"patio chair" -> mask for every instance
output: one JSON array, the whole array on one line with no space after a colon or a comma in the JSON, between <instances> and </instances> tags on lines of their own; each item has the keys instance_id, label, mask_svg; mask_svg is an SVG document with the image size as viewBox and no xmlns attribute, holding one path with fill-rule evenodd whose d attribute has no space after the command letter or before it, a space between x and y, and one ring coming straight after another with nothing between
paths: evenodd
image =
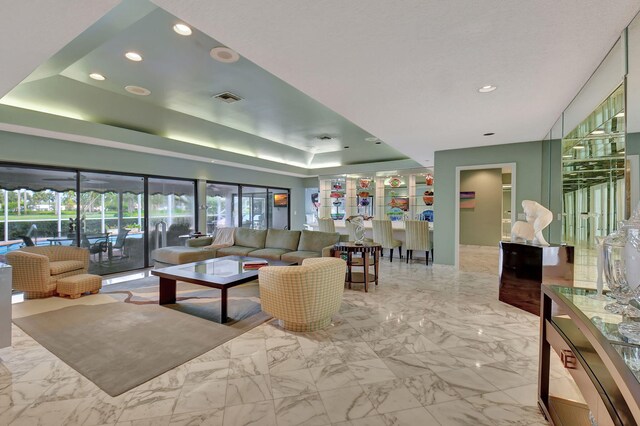
<instances>
[{"instance_id":1,"label":"patio chair","mask_svg":"<svg viewBox=\"0 0 640 426\"><path fill-rule=\"evenodd\" d=\"M121 259L128 257L127 253L125 250L125 245L127 240L127 236L130 231L131 230L122 228L118 230L118 233L115 241L112 246L112 250L113 254L112 257L117 257ZM118 256L115 255L116 250L118 251Z\"/></svg>"},{"instance_id":2,"label":"patio chair","mask_svg":"<svg viewBox=\"0 0 640 426\"><path fill-rule=\"evenodd\" d=\"M17 236L23 240L23 246L31 247L36 246L36 242L35 244L33 240L34 238L37 242L37 234L38 232L36 224L32 224L29 229L26 235L23 235Z\"/></svg>"},{"instance_id":3,"label":"patio chair","mask_svg":"<svg viewBox=\"0 0 640 426\"><path fill-rule=\"evenodd\" d=\"M101 236L93 243L88 239L87 235L83 233L81 236L81 247L88 249L90 256L93 257L93 255L98 254L98 262L102 264L102 254L108 251L109 249L108 234Z\"/></svg>"}]
</instances>

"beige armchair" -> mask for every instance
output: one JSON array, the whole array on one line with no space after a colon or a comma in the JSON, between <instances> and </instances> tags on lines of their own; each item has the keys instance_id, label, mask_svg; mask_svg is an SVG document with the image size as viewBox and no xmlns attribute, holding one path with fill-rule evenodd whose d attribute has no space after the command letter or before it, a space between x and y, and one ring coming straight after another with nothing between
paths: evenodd
<instances>
[{"instance_id":1,"label":"beige armchair","mask_svg":"<svg viewBox=\"0 0 640 426\"><path fill-rule=\"evenodd\" d=\"M13 289L24 291L25 299L41 298L53 296L56 292L57 281L62 278L74 275L87 273L89 266L89 251L84 248L64 246L37 246L33 247L25 247L7 254L6 258L8 263L13 267Z\"/></svg>"},{"instance_id":2,"label":"beige armchair","mask_svg":"<svg viewBox=\"0 0 640 426\"><path fill-rule=\"evenodd\" d=\"M259 285L262 310L281 321L284 328L291 331L302 332L318 330L324 328L330 324L332 316L340 309L345 282L346 262L337 258L309 258L303 260L302 265L298 266L274 266L264 267L259 270Z\"/></svg>"}]
</instances>

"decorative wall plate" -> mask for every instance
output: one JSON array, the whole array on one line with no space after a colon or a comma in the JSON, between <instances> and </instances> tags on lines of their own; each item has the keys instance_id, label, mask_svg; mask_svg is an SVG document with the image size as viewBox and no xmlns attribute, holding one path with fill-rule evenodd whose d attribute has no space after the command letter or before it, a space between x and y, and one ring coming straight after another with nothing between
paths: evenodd
<instances>
[{"instance_id":1,"label":"decorative wall plate","mask_svg":"<svg viewBox=\"0 0 640 426\"><path fill-rule=\"evenodd\" d=\"M389 185L394 188L396 188L400 186L402 182L399 178L394 177L389 180Z\"/></svg>"}]
</instances>

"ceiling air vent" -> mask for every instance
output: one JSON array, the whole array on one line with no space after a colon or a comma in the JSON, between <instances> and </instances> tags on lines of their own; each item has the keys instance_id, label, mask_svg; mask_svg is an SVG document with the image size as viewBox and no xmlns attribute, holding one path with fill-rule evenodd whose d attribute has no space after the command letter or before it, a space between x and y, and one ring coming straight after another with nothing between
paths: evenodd
<instances>
[{"instance_id":1,"label":"ceiling air vent","mask_svg":"<svg viewBox=\"0 0 640 426\"><path fill-rule=\"evenodd\" d=\"M325 142L332 141L334 138L328 135L319 135L321 136L317 136L316 139L322 142Z\"/></svg>"},{"instance_id":2,"label":"ceiling air vent","mask_svg":"<svg viewBox=\"0 0 640 426\"><path fill-rule=\"evenodd\" d=\"M241 97L230 92L224 92L219 94L213 96L213 97L226 103L234 103L239 101L243 99Z\"/></svg>"}]
</instances>

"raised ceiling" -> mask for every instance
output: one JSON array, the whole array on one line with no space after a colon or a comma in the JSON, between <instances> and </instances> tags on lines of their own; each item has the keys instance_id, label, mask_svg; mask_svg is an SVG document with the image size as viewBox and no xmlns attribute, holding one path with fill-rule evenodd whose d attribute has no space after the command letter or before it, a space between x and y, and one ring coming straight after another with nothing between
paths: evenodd
<instances>
[{"instance_id":1,"label":"raised ceiling","mask_svg":"<svg viewBox=\"0 0 640 426\"><path fill-rule=\"evenodd\" d=\"M211 58L209 51L221 43L194 28L192 36L180 36L171 29L180 20L152 3L138 0L129 0L121 3L40 66L23 81L0 100L2 104L128 129L191 144L212 148L211 159L217 159L216 151L223 151L303 168L316 168L400 160L408 160L407 156L384 143L376 143L375 137L306 95L242 57L235 63L222 63ZM232 92L243 99L230 105L212 96L223 92ZM124 90L127 85L141 86L151 91L149 96L137 96ZM142 54L144 61L130 62L123 56L128 50ZM107 79L99 82L89 77L89 73L99 73Z\"/></svg>"},{"instance_id":2,"label":"raised ceiling","mask_svg":"<svg viewBox=\"0 0 640 426\"><path fill-rule=\"evenodd\" d=\"M541 140L597 66L640 8L638 0L458 0L454 1L426 0L389 1L385 0L276 0L250 1L196 0L185 2L152 0L159 5L216 37L256 63L423 164L432 159L434 151L474 146ZM476 89L489 84L499 87L493 92L481 95ZM482 135L488 132L496 133L489 138Z\"/></svg>"},{"instance_id":3,"label":"raised ceiling","mask_svg":"<svg viewBox=\"0 0 640 426\"><path fill-rule=\"evenodd\" d=\"M197 37L208 36L238 51L244 59L255 63L341 116L422 164L430 164L435 150L535 140L543 137L640 8L638 0L527 1L523 0L464 0L449 2L434 0L410 0L393 3L385 0L359 0L345 1L276 0L250 1L192 0L188 1L152 0L157 5L199 30ZM31 2L8 2L3 7L3 16L10 16L0 27L0 52L3 56L0 96L70 41L109 9L116 0L68 0L62 8L58 3L38 0ZM189 108L175 93L158 92L163 99L145 100L103 89L62 72L94 50L78 44L84 55L64 64L57 75L38 75L24 84L39 83L47 79L69 86L84 85L91 98L125 97L139 107L139 114L157 116L159 111L172 111L188 129L196 127L182 119L209 120L167 108L166 101L174 108ZM231 115L232 127L217 123L234 134L234 146L240 146L244 135L253 136L260 131L259 140L282 147L276 124L253 126L255 133L246 133L242 114ZM297 147L287 149L296 156L280 161L334 164L333 160ZM115 37L105 37L104 44L135 27L123 17L102 29ZM480 95L476 89L487 84L498 85L497 91ZM148 8L146 1L126 0L126 7ZM155 75L137 84L145 86L164 77ZM153 132L140 121L135 120L140 130ZM243 96L242 89L226 88ZM481 136L489 131L496 134L490 137Z\"/></svg>"}]
</instances>

